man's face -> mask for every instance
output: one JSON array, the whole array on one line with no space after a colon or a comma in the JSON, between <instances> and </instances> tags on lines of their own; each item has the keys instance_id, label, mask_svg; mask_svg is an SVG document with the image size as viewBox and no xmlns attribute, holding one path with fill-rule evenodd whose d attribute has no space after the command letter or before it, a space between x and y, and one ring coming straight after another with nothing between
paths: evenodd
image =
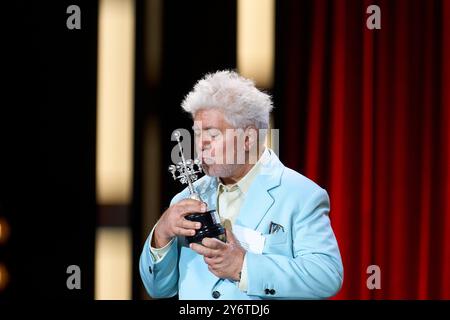
<instances>
[{"instance_id":1,"label":"man's face","mask_svg":"<svg viewBox=\"0 0 450 320\"><path fill-rule=\"evenodd\" d=\"M207 175L226 178L233 176L237 169L244 163L238 160L238 154L242 154L245 150L245 143L239 141L236 135L239 131L226 121L224 117L223 112L218 109L202 109L195 113L193 131L194 129L196 151L202 162L203 169Z\"/></svg>"}]
</instances>

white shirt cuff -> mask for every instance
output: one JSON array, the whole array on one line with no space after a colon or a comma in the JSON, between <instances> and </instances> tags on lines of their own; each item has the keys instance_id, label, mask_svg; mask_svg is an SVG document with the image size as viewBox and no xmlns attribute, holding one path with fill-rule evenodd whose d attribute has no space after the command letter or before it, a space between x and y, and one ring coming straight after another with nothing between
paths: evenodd
<instances>
[{"instance_id":1,"label":"white shirt cuff","mask_svg":"<svg viewBox=\"0 0 450 320\"><path fill-rule=\"evenodd\" d=\"M149 240L149 245L150 251L154 260L154 263L156 263L162 260L169 250L172 243L173 243L174 239L173 237L164 247L160 248L156 248L152 247L151 242L152 244L153 234L157 224L156 223L152 230L148 242Z\"/></svg>"},{"instance_id":2,"label":"white shirt cuff","mask_svg":"<svg viewBox=\"0 0 450 320\"><path fill-rule=\"evenodd\" d=\"M238 283L238 287L241 291L246 292L248 287L248 283L247 264L247 255L245 255L241 272L241 278L239 282Z\"/></svg>"}]
</instances>

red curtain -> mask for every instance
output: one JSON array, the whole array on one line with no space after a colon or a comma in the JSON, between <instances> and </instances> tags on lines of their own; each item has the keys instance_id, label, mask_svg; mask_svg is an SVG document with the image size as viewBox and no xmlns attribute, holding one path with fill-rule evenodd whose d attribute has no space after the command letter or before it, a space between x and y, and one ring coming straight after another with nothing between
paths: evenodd
<instances>
[{"instance_id":1,"label":"red curtain","mask_svg":"<svg viewBox=\"0 0 450 320\"><path fill-rule=\"evenodd\" d=\"M327 189L331 199L331 220L340 248L344 265L344 285L336 299L450 299L450 30L450 1L446 0L366 0L302 1L290 0L277 3L277 51L275 99L277 104L276 125L280 130L280 153L285 164L301 172ZM381 30L369 30L366 26L366 8L374 3L381 8ZM381 271L381 289L368 290L366 281L369 276L366 271L369 265L378 265Z\"/></svg>"}]
</instances>

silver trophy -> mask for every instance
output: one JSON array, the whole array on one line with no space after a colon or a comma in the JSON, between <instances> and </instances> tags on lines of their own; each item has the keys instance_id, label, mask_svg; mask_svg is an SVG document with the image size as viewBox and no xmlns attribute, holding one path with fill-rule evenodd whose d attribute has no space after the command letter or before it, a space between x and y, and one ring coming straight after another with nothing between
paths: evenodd
<instances>
[{"instance_id":1,"label":"silver trophy","mask_svg":"<svg viewBox=\"0 0 450 320\"><path fill-rule=\"evenodd\" d=\"M203 201L200 195L195 191L194 183L198 178L198 174L202 173L201 161L198 159L192 160L190 159L186 160L184 156L183 149L180 141L181 135L179 131L174 131L173 136L177 142L182 160L175 165L170 165L168 169L174 180L178 180L183 184L187 184L189 192L190 193L188 198L204 202ZM216 238L225 242L226 241L225 230L220 223L220 219L215 209L202 213L195 213L184 217L188 220L202 223L201 224L201 228L197 230L195 235L190 237L186 237L188 243L197 242L201 242L204 237Z\"/></svg>"}]
</instances>

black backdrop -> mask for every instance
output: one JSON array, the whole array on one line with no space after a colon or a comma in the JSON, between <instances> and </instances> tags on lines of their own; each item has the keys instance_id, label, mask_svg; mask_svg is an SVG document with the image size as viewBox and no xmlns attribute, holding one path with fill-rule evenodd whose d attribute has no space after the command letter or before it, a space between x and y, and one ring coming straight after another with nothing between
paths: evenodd
<instances>
[{"instance_id":1,"label":"black backdrop","mask_svg":"<svg viewBox=\"0 0 450 320\"><path fill-rule=\"evenodd\" d=\"M9 220L11 235L8 241L0 247L0 261L8 268L10 283L1 296L7 299L25 298L32 299L48 298L59 299L92 299L94 295L93 279L94 267L94 231L96 219L95 196L95 129L96 115L97 1L26 1L3 3L1 13L1 28L2 50L5 55L2 61L2 89L0 109L0 215ZM66 286L66 268L73 263L81 268L81 290L68 290ZM70 30L66 28L67 6L77 3L81 8L81 30Z\"/></svg>"}]
</instances>

